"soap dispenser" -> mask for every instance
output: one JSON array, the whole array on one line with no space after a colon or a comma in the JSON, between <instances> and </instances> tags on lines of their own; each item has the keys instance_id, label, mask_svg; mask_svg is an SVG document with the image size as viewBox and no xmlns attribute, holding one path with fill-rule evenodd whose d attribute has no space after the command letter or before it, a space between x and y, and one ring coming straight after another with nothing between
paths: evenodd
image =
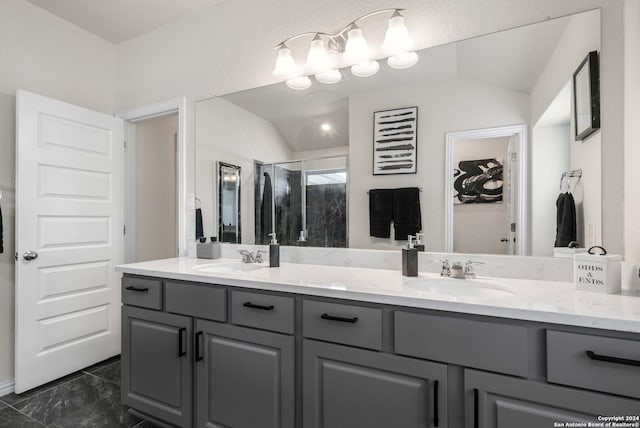
<instances>
[{"instance_id":1,"label":"soap dispenser","mask_svg":"<svg viewBox=\"0 0 640 428\"><path fill-rule=\"evenodd\" d=\"M414 277L418 276L418 251L414 245L414 236L410 235L408 237L408 243L406 248L402 248L402 275L409 277Z\"/></svg>"},{"instance_id":2,"label":"soap dispenser","mask_svg":"<svg viewBox=\"0 0 640 428\"><path fill-rule=\"evenodd\" d=\"M280 263L280 246L276 239L276 233L270 233L271 239L269 247L269 267L279 267Z\"/></svg>"},{"instance_id":3,"label":"soap dispenser","mask_svg":"<svg viewBox=\"0 0 640 428\"><path fill-rule=\"evenodd\" d=\"M416 233L416 241L415 246L416 250L424 252L425 250L425 244L423 243L424 233Z\"/></svg>"}]
</instances>

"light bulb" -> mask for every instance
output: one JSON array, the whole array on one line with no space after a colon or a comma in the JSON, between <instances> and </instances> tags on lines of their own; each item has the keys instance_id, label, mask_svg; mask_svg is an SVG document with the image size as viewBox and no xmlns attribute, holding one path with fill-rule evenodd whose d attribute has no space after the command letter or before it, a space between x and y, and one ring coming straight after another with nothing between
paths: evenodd
<instances>
[{"instance_id":1,"label":"light bulb","mask_svg":"<svg viewBox=\"0 0 640 428\"><path fill-rule=\"evenodd\" d=\"M325 132L329 132L331 130L331 126L330 124L325 122L321 124L321 130Z\"/></svg>"},{"instance_id":2,"label":"light bulb","mask_svg":"<svg viewBox=\"0 0 640 428\"><path fill-rule=\"evenodd\" d=\"M276 62L275 67L272 73L275 78L282 79L289 79L296 75L297 69L295 61L292 56L289 48L283 45L282 45L278 51L278 56Z\"/></svg>"},{"instance_id":3,"label":"light bulb","mask_svg":"<svg viewBox=\"0 0 640 428\"><path fill-rule=\"evenodd\" d=\"M339 70L332 69L334 70L329 70L325 71L315 74L316 79L320 82L326 84L334 84L340 82L342 78L342 75Z\"/></svg>"},{"instance_id":4,"label":"light bulb","mask_svg":"<svg viewBox=\"0 0 640 428\"><path fill-rule=\"evenodd\" d=\"M378 61L363 61L351 67L351 73L358 77L369 77L377 73L380 67Z\"/></svg>"},{"instance_id":5,"label":"light bulb","mask_svg":"<svg viewBox=\"0 0 640 428\"><path fill-rule=\"evenodd\" d=\"M317 34L311 42L305 65L305 68L311 72L321 72L329 69L329 58L324 41Z\"/></svg>"},{"instance_id":6,"label":"light bulb","mask_svg":"<svg viewBox=\"0 0 640 428\"><path fill-rule=\"evenodd\" d=\"M388 22L388 26L383 43L381 47L385 52L392 55L411 51L413 47L413 43L405 24L404 17L396 10Z\"/></svg>"},{"instance_id":7,"label":"light bulb","mask_svg":"<svg viewBox=\"0 0 640 428\"><path fill-rule=\"evenodd\" d=\"M285 82L288 87L295 90L303 90L308 89L311 85L311 80L306 76L301 76L290 79Z\"/></svg>"},{"instance_id":8,"label":"light bulb","mask_svg":"<svg viewBox=\"0 0 640 428\"><path fill-rule=\"evenodd\" d=\"M407 53L402 53L389 57L387 61L388 65L392 68L397 69L405 69L410 67L416 64L418 60L418 55L414 52L405 52Z\"/></svg>"},{"instance_id":9,"label":"light bulb","mask_svg":"<svg viewBox=\"0 0 640 428\"><path fill-rule=\"evenodd\" d=\"M351 64L358 63L369 60L368 46L363 34L362 29L358 27L354 27L348 32L348 36L343 57L344 61Z\"/></svg>"}]
</instances>

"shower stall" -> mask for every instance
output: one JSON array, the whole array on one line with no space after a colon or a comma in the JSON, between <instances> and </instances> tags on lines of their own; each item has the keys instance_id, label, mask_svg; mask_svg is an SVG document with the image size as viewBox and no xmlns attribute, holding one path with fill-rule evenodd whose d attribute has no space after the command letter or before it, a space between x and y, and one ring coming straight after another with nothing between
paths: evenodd
<instances>
[{"instance_id":1,"label":"shower stall","mask_svg":"<svg viewBox=\"0 0 640 428\"><path fill-rule=\"evenodd\" d=\"M348 192L348 156L336 156L301 160L266 163L255 162L255 243L260 244L269 244L269 233L275 232L279 243L285 245L324 247L348 247L348 206L347 202Z\"/></svg>"}]
</instances>

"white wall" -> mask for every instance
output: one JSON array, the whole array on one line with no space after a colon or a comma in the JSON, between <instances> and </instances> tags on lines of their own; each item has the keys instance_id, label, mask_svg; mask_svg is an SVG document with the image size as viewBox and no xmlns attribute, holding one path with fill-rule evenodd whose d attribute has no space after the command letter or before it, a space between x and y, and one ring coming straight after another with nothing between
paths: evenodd
<instances>
[{"instance_id":1,"label":"white wall","mask_svg":"<svg viewBox=\"0 0 640 428\"><path fill-rule=\"evenodd\" d=\"M178 115L172 115L143 121L135 124L136 130L135 149L136 153L136 222L135 235L136 241L136 261L142 261L175 257L177 253L177 207L176 134L178 130Z\"/></svg>"},{"instance_id":2,"label":"white wall","mask_svg":"<svg viewBox=\"0 0 640 428\"><path fill-rule=\"evenodd\" d=\"M306 31L332 31L350 19L383 7L408 7L407 24L419 49L600 7L602 11L603 56L601 64L603 97L603 138L609 143L603 159L607 174L603 179L605 205L622 206L623 121L622 36L622 0L484 0L457 0L444 3L433 0L361 0L346 2L335 0L304 2L293 0L274 0L266 2L256 2L249 0L235 0L223 3L190 19L186 19L119 45L118 105L122 109L183 95L188 98L187 160L194 163L194 102L212 95L233 92L274 82L271 73L275 56L272 47L290 35ZM622 253L622 212L618 210L606 211L603 219L607 233L606 245L614 252ZM189 175L187 182L187 193L194 192L194 175ZM239 19L243 22L241 31L236 27ZM358 160L351 158L352 166ZM194 171L190 164L187 170Z\"/></svg>"},{"instance_id":3,"label":"white wall","mask_svg":"<svg viewBox=\"0 0 640 428\"><path fill-rule=\"evenodd\" d=\"M640 273L637 268L640 263L640 232L638 234L640 206L640 167L640 98L640 35L640 3L636 0L625 0L624 26L625 30L625 64L624 69L625 89L624 108L625 132L624 136L625 146L624 166L625 182L624 194L625 204L624 212L626 233L624 235L625 257L626 264L623 274L623 281L640 290ZM616 209L611 207L605 206L605 210ZM610 143L606 139L605 144Z\"/></svg>"},{"instance_id":4,"label":"white wall","mask_svg":"<svg viewBox=\"0 0 640 428\"><path fill-rule=\"evenodd\" d=\"M205 236L218 236L216 162L220 161L236 165L241 167L241 231L243 243L251 244L255 242L255 227L254 218L255 214L254 187L254 159L265 162L280 161L291 159L291 150L273 125L261 118L221 98L218 97L196 103L196 158L195 167L198 172L196 176L196 194L202 202L203 221Z\"/></svg>"},{"instance_id":5,"label":"white wall","mask_svg":"<svg viewBox=\"0 0 640 428\"><path fill-rule=\"evenodd\" d=\"M508 148L510 137L500 137L472 140L466 140L456 141L453 150L453 167L457 168L459 161L495 158L504 165L503 180L503 199L501 203L466 204L454 204L453 213L453 251L461 253L490 254L507 254L507 243L499 240L509 236L508 231L508 209L509 195L507 190L508 170L509 161L508 156Z\"/></svg>"},{"instance_id":6,"label":"white wall","mask_svg":"<svg viewBox=\"0 0 640 428\"><path fill-rule=\"evenodd\" d=\"M396 88L351 97L349 106L350 124L350 136L349 241L350 247L385 249L396 248L404 242L393 240L393 231L390 239L369 237L367 190L375 188L388 188L420 186L423 190L420 195L423 230L428 251L444 251L444 228L445 134L449 132L528 123L529 115L529 95L523 93L464 80L456 79L430 83L421 88ZM373 130L372 119L374 111L418 105L417 174L392 175L372 176L372 146Z\"/></svg>"},{"instance_id":7,"label":"white wall","mask_svg":"<svg viewBox=\"0 0 640 428\"><path fill-rule=\"evenodd\" d=\"M556 231L556 207L555 203L559 193L560 178L563 172L571 169L571 153L570 146L571 138L569 125L549 126L535 125L532 130L532 139L530 163L531 167L530 178L531 176L530 239L531 254L543 257L552 257ZM576 183L574 178L571 183Z\"/></svg>"},{"instance_id":8,"label":"white wall","mask_svg":"<svg viewBox=\"0 0 640 428\"><path fill-rule=\"evenodd\" d=\"M5 251L0 257L0 382L13 378L13 357L14 353L13 322L14 283L13 236L15 175L15 93L17 89L23 89L107 113L113 113L115 104L116 50L115 46L71 24L42 10L23 0L1 0L0 6L0 188L4 194L2 203L4 225Z\"/></svg>"}]
</instances>

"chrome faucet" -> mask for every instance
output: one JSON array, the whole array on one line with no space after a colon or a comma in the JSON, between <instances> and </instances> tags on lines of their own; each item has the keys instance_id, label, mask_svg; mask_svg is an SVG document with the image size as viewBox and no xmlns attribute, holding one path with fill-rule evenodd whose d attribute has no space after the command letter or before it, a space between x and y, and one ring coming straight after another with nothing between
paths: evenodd
<instances>
[{"instance_id":1,"label":"chrome faucet","mask_svg":"<svg viewBox=\"0 0 640 428\"><path fill-rule=\"evenodd\" d=\"M441 271L440 276L445 277L449 277L451 273L451 269L449 263L450 262L446 259L442 259L444 260L437 260L442 263Z\"/></svg>"},{"instance_id":2,"label":"chrome faucet","mask_svg":"<svg viewBox=\"0 0 640 428\"><path fill-rule=\"evenodd\" d=\"M266 251L260 250L257 251L255 255L254 254L254 253L250 251L245 249L238 250L238 253L241 254L243 263L261 263L264 261L263 258L263 254L266 254Z\"/></svg>"},{"instance_id":3,"label":"chrome faucet","mask_svg":"<svg viewBox=\"0 0 640 428\"><path fill-rule=\"evenodd\" d=\"M477 262L469 260L468 260L465 265L464 270L464 275L465 279L475 279L476 277L475 271L474 271L473 267L474 263L476 265L482 265L486 263L482 262Z\"/></svg>"}]
</instances>

